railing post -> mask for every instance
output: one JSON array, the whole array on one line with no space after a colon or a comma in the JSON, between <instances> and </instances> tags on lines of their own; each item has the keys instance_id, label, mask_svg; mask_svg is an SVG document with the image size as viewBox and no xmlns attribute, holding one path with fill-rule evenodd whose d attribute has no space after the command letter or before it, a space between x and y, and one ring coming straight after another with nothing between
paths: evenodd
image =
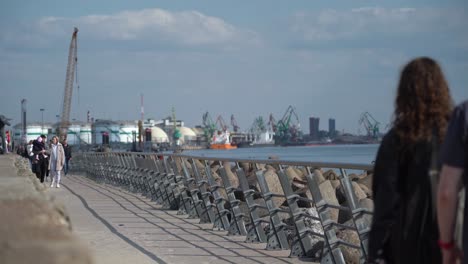
<instances>
[{"instance_id":1,"label":"railing post","mask_svg":"<svg viewBox=\"0 0 468 264\"><path fill-rule=\"evenodd\" d=\"M311 236L308 233L309 229L305 227L304 221L304 217L299 209L297 202L299 195L295 194L294 193L291 186L292 182L289 182L288 178L285 174L282 165L279 166L280 169L277 174L288 204L290 216L293 221L296 233L296 239L292 243L290 257L313 257L309 255L313 248L313 244Z\"/></svg>"},{"instance_id":2,"label":"railing post","mask_svg":"<svg viewBox=\"0 0 468 264\"><path fill-rule=\"evenodd\" d=\"M257 169L256 176L262 193L266 203L267 208L269 212L271 222L270 227L271 225L270 231L267 235L267 250L289 249L289 246L286 235L284 230L286 225L282 222L278 215L282 210L274 205L272 198L274 194L270 192L269 188L264 176L264 172Z\"/></svg>"},{"instance_id":3,"label":"railing post","mask_svg":"<svg viewBox=\"0 0 468 264\"><path fill-rule=\"evenodd\" d=\"M214 199L214 203L216 204L216 210L215 214L214 227L219 230L230 230L230 226L229 221L227 216L229 212L225 207L225 202L224 197L222 197L218 190L221 186L215 181L211 172L211 168L206 160L204 162L205 167L205 171L210 188L212 194Z\"/></svg>"},{"instance_id":4,"label":"railing post","mask_svg":"<svg viewBox=\"0 0 468 264\"><path fill-rule=\"evenodd\" d=\"M319 185L319 180L316 174L312 174L308 167L308 173L306 177L309 189L316 206L318 215L321 223L324 230L325 238L325 243L326 247L322 253L322 263L328 263L330 262L338 264L344 264L345 262L344 257L339 247L337 247L338 241L335 230L333 228L333 221L331 217L327 202L323 198L320 191Z\"/></svg>"},{"instance_id":5,"label":"railing post","mask_svg":"<svg viewBox=\"0 0 468 264\"><path fill-rule=\"evenodd\" d=\"M366 261L368 253L368 235L370 231L370 223L365 220L364 215L371 213L366 209L360 208L351 182L346 172L343 168L339 168L341 173L339 177L345 193L352 216L353 223L357 231L359 237L361 250L361 260Z\"/></svg>"},{"instance_id":6,"label":"railing post","mask_svg":"<svg viewBox=\"0 0 468 264\"><path fill-rule=\"evenodd\" d=\"M188 211L189 215L189 219L199 218L201 219L203 215L203 201L199 199L198 195L199 191L199 189L197 188L193 188L193 186L196 186L196 181L189 173L185 162L188 161L184 160L181 165L182 165L183 173L185 177L186 185L189 191L192 202L190 203L191 207Z\"/></svg>"},{"instance_id":7,"label":"railing post","mask_svg":"<svg viewBox=\"0 0 468 264\"><path fill-rule=\"evenodd\" d=\"M265 232L262 225L263 220L259 218L258 214L257 209L263 207L255 202L253 198L255 191L250 189L245 173L242 168L240 168L238 163L236 163L237 168L236 173L238 177L241 189L242 189L247 205L249 209L249 215L251 220L249 225L247 225L247 235L246 242L257 243L267 243L267 238Z\"/></svg>"},{"instance_id":8,"label":"railing post","mask_svg":"<svg viewBox=\"0 0 468 264\"><path fill-rule=\"evenodd\" d=\"M214 223L215 219L215 217L214 213L212 209L213 206L210 200L210 194L207 190L205 185L207 184L207 181L202 179L201 178L199 171L195 163L195 159L192 159L191 166L192 164L192 169L194 173L196 184L200 191L201 197L204 203L204 209L200 218L200 223Z\"/></svg>"}]
</instances>

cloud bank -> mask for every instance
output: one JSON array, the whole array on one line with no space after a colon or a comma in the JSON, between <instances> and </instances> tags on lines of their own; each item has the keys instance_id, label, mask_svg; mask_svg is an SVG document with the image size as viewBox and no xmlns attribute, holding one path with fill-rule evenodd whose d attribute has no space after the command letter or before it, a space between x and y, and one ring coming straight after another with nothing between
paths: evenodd
<instances>
[{"instance_id":1,"label":"cloud bank","mask_svg":"<svg viewBox=\"0 0 468 264\"><path fill-rule=\"evenodd\" d=\"M259 35L252 31L240 29L218 17L208 16L197 11L191 11L173 12L161 9L144 9L135 11L125 11L108 15L89 15L76 18L54 17L44 17L32 23L23 26L19 29L11 30L3 29L0 39L4 44L15 45L34 45L38 47L50 45L57 38L69 37L74 27L78 27L82 36L101 41L125 42L144 41L148 43L188 47L195 46L210 46L227 48L242 45L259 44Z\"/></svg>"}]
</instances>

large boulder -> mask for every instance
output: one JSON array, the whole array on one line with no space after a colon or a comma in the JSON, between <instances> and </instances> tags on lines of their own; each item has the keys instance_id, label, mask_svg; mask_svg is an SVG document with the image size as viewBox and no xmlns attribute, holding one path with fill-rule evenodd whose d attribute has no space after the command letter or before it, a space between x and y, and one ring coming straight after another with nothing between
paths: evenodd
<instances>
[{"instance_id":1,"label":"large boulder","mask_svg":"<svg viewBox=\"0 0 468 264\"><path fill-rule=\"evenodd\" d=\"M327 171L323 173L324 178L327 180L338 180L339 178L335 171L331 169L327 170Z\"/></svg>"},{"instance_id":2,"label":"large boulder","mask_svg":"<svg viewBox=\"0 0 468 264\"><path fill-rule=\"evenodd\" d=\"M355 264L359 264L360 262L360 250L358 249L353 248L345 246L340 246L340 248L343 254L346 263ZM342 240L360 247L360 242L359 237L356 231L355 231L347 229L336 232L337 237Z\"/></svg>"},{"instance_id":3,"label":"large boulder","mask_svg":"<svg viewBox=\"0 0 468 264\"><path fill-rule=\"evenodd\" d=\"M275 169L272 167L268 167L267 165L267 169L264 173L264 176L269 188L270 192L277 194L285 195L284 194L282 187ZM272 199L275 206L279 207L283 204L286 199L282 197L273 197Z\"/></svg>"},{"instance_id":4,"label":"large boulder","mask_svg":"<svg viewBox=\"0 0 468 264\"><path fill-rule=\"evenodd\" d=\"M338 201L335 194L335 190L331 184L331 182L327 180L319 185L319 188L323 198L328 204L335 205L339 205ZM339 209L327 208L330 213L330 219L336 222L338 221Z\"/></svg>"},{"instance_id":5,"label":"large boulder","mask_svg":"<svg viewBox=\"0 0 468 264\"><path fill-rule=\"evenodd\" d=\"M322 170L315 169L314 171L313 169L313 174L318 180L317 179L318 184L320 184L324 182L325 182L326 179L325 178L321 171Z\"/></svg>"}]
</instances>

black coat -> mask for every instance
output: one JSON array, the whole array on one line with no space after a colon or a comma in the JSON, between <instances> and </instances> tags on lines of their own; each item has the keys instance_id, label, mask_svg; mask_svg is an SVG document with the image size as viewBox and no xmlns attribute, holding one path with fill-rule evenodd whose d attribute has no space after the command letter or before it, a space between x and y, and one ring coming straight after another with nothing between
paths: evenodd
<instances>
[{"instance_id":1,"label":"black coat","mask_svg":"<svg viewBox=\"0 0 468 264\"><path fill-rule=\"evenodd\" d=\"M64 144L63 146L65 153L65 157L68 161L72 156L72 148L71 146L67 144L66 147Z\"/></svg>"},{"instance_id":2,"label":"black coat","mask_svg":"<svg viewBox=\"0 0 468 264\"><path fill-rule=\"evenodd\" d=\"M378 151L373 179L374 211L373 221L369 239L369 258L374 259L381 255L389 263L441 263L441 253L437 245L438 235L437 223L432 206L432 191L428 172L430 167L432 148L431 142L421 142L413 144L402 144L395 132L391 130L384 138Z\"/></svg>"}]
</instances>

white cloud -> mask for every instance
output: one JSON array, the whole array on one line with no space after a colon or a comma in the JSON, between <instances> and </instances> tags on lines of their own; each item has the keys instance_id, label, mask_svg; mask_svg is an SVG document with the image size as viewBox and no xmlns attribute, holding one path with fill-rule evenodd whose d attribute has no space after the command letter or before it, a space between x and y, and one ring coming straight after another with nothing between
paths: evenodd
<instances>
[{"instance_id":1,"label":"white cloud","mask_svg":"<svg viewBox=\"0 0 468 264\"><path fill-rule=\"evenodd\" d=\"M343 11L331 9L321 11L317 13L309 13L303 12L295 14L292 19L291 27L291 31L307 41L324 41L350 39L358 38L363 36L396 35L400 35L418 33L441 32L449 30L462 29L468 22L466 10L433 9L427 8L420 9L412 8L393 8L363 7Z\"/></svg>"},{"instance_id":2,"label":"white cloud","mask_svg":"<svg viewBox=\"0 0 468 264\"><path fill-rule=\"evenodd\" d=\"M144 9L136 11L125 11L108 15L89 15L76 18L52 17L44 17L20 31L3 32L1 38L9 43L28 42L34 39L43 44L44 40L54 41L50 38L70 36L74 26L78 27L81 35L90 36L95 39L109 41L144 41L151 44L158 43L171 45L194 46L214 45L226 48L233 47L244 44L259 44L259 37L254 31L239 29L220 18L205 15L197 11L189 11L175 12L159 9Z\"/></svg>"}]
</instances>

